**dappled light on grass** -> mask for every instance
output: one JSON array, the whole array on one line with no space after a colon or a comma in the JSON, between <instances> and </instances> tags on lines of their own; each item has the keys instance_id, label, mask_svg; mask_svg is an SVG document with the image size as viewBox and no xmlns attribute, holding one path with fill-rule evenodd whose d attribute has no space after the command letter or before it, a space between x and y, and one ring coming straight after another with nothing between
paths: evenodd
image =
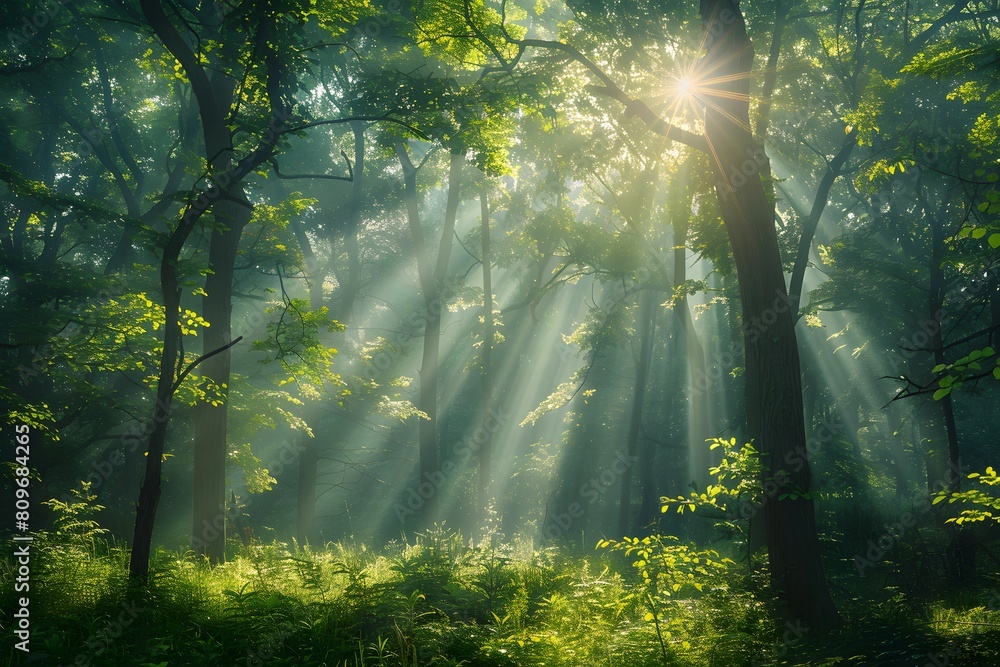
<instances>
[{"instance_id":1,"label":"dappled light on grass","mask_svg":"<svg viewBox=\"0 0 1000 667\"><path fill-rule=\"evenodd\" d=\"M1000 612L984 593L924 607L908 605L899 596L874 604L860 601L845 608L866 630L838 633L820 639L770 620L766 605L732 586L740 575L723 562L670 540L601 542L612 551L537 549L530 544L493 541L471 550L461 535L436 526L410 542L395 542L378 549L350 541L305 548L278 543L241 548L227 564L215 568L189 554L160 551L155 556L148 592L131 590L126 577L127 553L98 542L95 553L70 554L74 540L54 537L43 544L45 568L54 575L37 591L40 650L55 664L72 664L83 645L103 647L94 664L137 666L165 660L170 664L245 664L246 660L278 665L402 665L473 664L485 667L610 665L614 667L717 664L800 665L804 666L905 664L945 652L960 665L990 665L996 657Z\"/></svg>"}]
</instances>

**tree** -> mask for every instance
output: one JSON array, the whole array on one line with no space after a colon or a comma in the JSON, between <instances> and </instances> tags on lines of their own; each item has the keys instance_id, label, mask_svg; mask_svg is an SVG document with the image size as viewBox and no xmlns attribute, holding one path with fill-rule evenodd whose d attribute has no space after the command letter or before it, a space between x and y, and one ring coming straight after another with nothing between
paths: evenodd
<instances>
[{"instance_id":1,"label":"tree","mask_svg":"<svg viewBox=\"0 0 1000 667\"><path fill-rule=\"evenodd\" d=\"M657 133L711 155L717 180L716 193L737 269L743 317L746 366L745 388L749 434L761 452L767 474L785 492L768 500L765 507L772 588L785 600L790 613L817 628L833 626L839 621L823 575L807 464L789 472L785 468L789 460L806 456L801 381L796 337L774 224L774 206L764 190L759 170L753 166L764 152L751 133L748 104L754 52L739 5L731 0L703 0L700 5L705 53L695 70L691 94L704 109L704 135L693 133L658 117L648 105L629 96L616 82L577 49L565 43L536 39L516 39L508 33L505 38L523 51L532 47L558 51L581 63L602 85L593 90L625 105L627 116L636 116ZM763 335L752 327L765 322Z\"/></svg>"}]
</instances>

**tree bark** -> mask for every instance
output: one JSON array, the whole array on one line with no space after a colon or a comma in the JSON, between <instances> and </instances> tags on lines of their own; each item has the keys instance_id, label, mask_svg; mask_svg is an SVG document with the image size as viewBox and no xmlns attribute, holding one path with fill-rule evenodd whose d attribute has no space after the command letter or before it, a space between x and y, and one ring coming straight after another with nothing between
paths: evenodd
<instances>
[{"instance_id":1,"label":"tree bark","mask_svg":"<svg viewBox=\"0 0 1000 667\"><path fill-rule=\"evenodd\" d=\"M929 217L932 231L932 247L930 273L930 293L929 314L933 329L932 341L934 365L947 364L943 344L941 315L943 308L945 287L942 267L945 235L942 222L932 213ZM961 463L952 398L950 392L940 400L947 438L949 466L947 484L949 489L956 491L960 489L961 482L960 467Z\"/></svg>"},{"instance_id":2,"label":"tree bark","mask_svg":"<svg viewBox=\"0 0 1000 667\"><path fill-rule=\"evenodd\" d=\"M656 458L656 442L646 435L644 425L640 422L640 431L643 435L639 456L639 479L642 490L642 496L638 520L639 527L647 527L654 523L659 515L659 501L660 495L657 491L661 488L666 488L663 476L659 473ZM670 415L675 413L674 407L679 401L678 393L671 389L678 384L671 371L675 367L674 355L669 354L678 336L672 336L667 328L660 338L665 341L667 362L664 367L665 375L661 382L667 388L665 414ZM667 442L675 436L669 427L660 430ZM655 330L660 313L659 309L654 309L651 327ZM651 358L650 373L654 372Z\"/></svg>"},{"instance_id":3,"label":"tree bark","mask_svg":"<svg viewBox=\"0 0 1000 667\"><path fill-rule=\"evenodd\" d=\"M777 66L779 61L784 30L790 5L783 0L775 0L774 4L775 8L774 21L772 29L772 37L764 77L755 131L757 138L762 144L766 142L770 123L770 115L773 99L773 95L777 80ZM772 178L772 173L769 156L765 154L761 172L765 182L769 184Z\"/></svg>"},{"instance_id":4,"label":"tree bark","mask_svg":"<svg viewBox=\"0 0 1000 667\"><path fill-rule=\"evenodd\" d=\"M174 371L179 354L180 330L179 315L180 299L175 264L176 256L171 260L165 252L161 267L161 285L163 289L165 314L163 350L161 356L152 429L146 451L145 471L137 505L129 569L130 577L140 579L147 578L155 517L161 490L162 463L173 393ZM177 247L178 252L183 245L182 241Z\"/></svg>"},{"instance_id":5,"label":"tree bark","mask_svg":"<svg viewBox=\"0 0 1000 667\"><path fill-rule=\"evenodd\" d=\"M831 188L857 143L855 139L855 131L851 131L847 140L836 155L828 164L817 190L812 207L808 216L803 222L803 227L790 280L789 295L793 314L797 317L801 304L801 300L805 271L808 265L809 256L818 225L827 204Z\"/></svg>"},{"instance_id":6,"label":"tree bark","mask_svg":"<svg viewBox=\"0 0 1000 667\"><path fill-rule=\"evenodd\" d=\"M653 290L644 290L640 297L636 316L637 332L640 342L640 350L635 362L636 374L626 444L628 460L635 461L637 454L642 424L642 418L655 332L656 294ZM623 475L619 504L619 534L629 535L631 525L632 485L633 477L632 466L628 466Z\"/></svg>"},{"instance_id":7,"label":"tree bark","mask_svg":"<svg viewBox=\"0 0 1000 667\"><path fill-rule=\"evenodd\" d=\"M419 381L418 408L429 418L420 420L418 431L419 481L432 483L439 477L437 443L437 403L441 326L444 307L443 290L453 242L465 153L461 151L452 151L450 155L448 189L445 218L436 261L432 263L426 247L420 221L416 185L416 169L408 157L405 146L397 144L397 152L403 168L405 194L411 238L417 258L418 271L424 302L424 317L425 323ZM438 518L438 490L435 486L435 492L428 497L421 508L421 523L428 527Z\"/></svg>"},{"instance_id":8,"label":"tree bark","mask_svg":"<svg viewBox=\"0 0 1000 667\"><path fill-rule=\"evenodd\" d=\"M181 250L204 210L190 204L164 248L160 269L160 279L165 312L163 349L161 354L155 402L152 418L152 426L146 451L144 476L138 499L129 569L130 577L143 580L147 577L152 543L152 536L161 487L162 464L172 400L176 387L175 373L181 356L180 346L181 336L179 313L181 293L177 271L177 265Z\"/></svg>"},{"instance_id":9,"label":"tree bark","mask_svg":"<svg viewBox=\"0 0 1000 667\"><path fill-rule=\"evenodd\" d=\"M482 422L484 425L492 412L494 398L492 356L492 351L495 335L495 328L493 310L494 305L492 287L492 262L490 242L490 218L488 192L485 185L480 195L481 215L481 259L483 278L484 303L483 308L483 338L481 354L482 400ZM479 449L479 479L478 508L481 526L486 516L492 486L491 469L492 448L489 436Z\"/></svg>"},{"instance_id":10,"label":"tree bark","mask_svg":"<svg viewBox=\"0 0 1000 667\"><path fill-rule=\"evenodd\" d=\"M222 404L215 406L202 404L196 407L194 461L195 473L192 543L195 550L218 562L224 559L225 533L225 474L227 415L227 395L230 367L229 343L233 268L240 236L253 211L243 191L242 180L254 169L273 155L280 135L278 131L290 114L290 109L280 97L281 64L275 53L274 16L261 17L256 36L265 53L267 94L273 117L271 125L253 153L236 163L233 156L232 133L227 123L227 116L235 97L236 81L220 68L214 69L211 79L205 67L167 17L159 0L140 0L141 10L163 45L183 68L198 106L204 140L206 159L211 169L212 185L188 210L178 230L186 229L179 246L171 249L175 263L185 240L198 219L210 208L216 221L209 250L209 266L212 271L206 281L206 295L203 299L203 315L212 325L203 332L204 365L203 374L221 388ZM148 540L153 525L145 526L155 513L155 499L144 508L140 506L136 532L139 539L139 524L143 523L142 539ZM159 493L159 469L156 469L155 494ZM147 485L150 481L151 463L147 459ZM173 268L173 286L177 285L176 268ZM151 458L153 445L162 446L151 437ZM177 314L168 308L168 320ZM164 293L165 304L173 297ZM168 275L160 279L166 286ZM148 543L143 546L148 558Z\"/></svg>"},{"instance_id":11,"label":"tree bark","mask_svg":"<svg viewBox=\"0 0 1000 667\"><path fill-rule=\"evenodd\" d=\"M679 348L683 353L688 369L687 435L690 479L703 492L709 480L710 457L707 440L714 435L709 394L711 387L707 371L704 347L698 338L686 293L682 292L673 307L679 322ZM674 243L674 270L673 283L676 288L681 288L686 281L687 239L689 231L691 204L691 194L689 190L689 165L685 161L671 191L676 203L671 216L675 234Z\"/></svg>"},{"instance_id":12,"label":"tree bark","mask_svg":"<svg viewBox=\"0 0 1000 667\"><path fill-rule=\"evenodd\" d=\"M725 226L731 242L740 285L746 359L746 388L748 431L760 450L767 477L773 477L782 491L809 492L810 476L806 455L801 380L797 343L774 225L774 207L765 194L758 168L754 168L758 150L749 129L749 79L753 61L753 51L738 3L733 0L702 0L700 9L705 31L706 54L699 70L713 81L705 90L705 134L716 163L718 181L716 187ZM840 622L823 574L812 499L805 497L779 499L775 493L764 502L772 590L784 599L791 615L805 620L813 630L827 628Z\"/></svg>"},{"instance_id":13,"label":"tree bark","mask_svg":"<svg viewBox=\"0 0 1000 667\"><path fill-rule=\"evenodd\" d=\"M193 547L196 552L207 556L212 563L225 562L225 523L227 435L228 431L228 388L231 372L231 354L227 351L211 358L203 364L202 376L213 384L218 395L210 391L210 400L200 402L195 408L194 427ZM206 278L202 309L203 317L211 324L202 333L203 353L219 348L231 339L232 290L236 253L243 229L249 221L251 209L238 186L229 192L231 196L241 198L240 202L226 200L218 202L213 209L218 227L213 231L209 253L209 274Z\"/></svg>"}]
</instances>

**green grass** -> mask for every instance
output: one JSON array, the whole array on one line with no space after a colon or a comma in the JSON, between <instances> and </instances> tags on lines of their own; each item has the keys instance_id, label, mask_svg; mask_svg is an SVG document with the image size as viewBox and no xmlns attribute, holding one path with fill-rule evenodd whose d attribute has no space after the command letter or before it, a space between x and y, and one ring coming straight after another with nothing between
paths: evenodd
<instances>
[{"instance_id":1,"label":"green grass","mask_svg":"<svg viewBox=\"0 0 1000 667\"><path fill-rule=\"evenodd\" d=\"M191 665L441 666L510 667L521 665L635 667L678 665L732 667L758 665L927 665L996 665L1000 614L985 609L981 591L956 594L951 602L918 602L889 590L881 602L845 595L841 603L848 626L820 637L806 631L797 636L772 618L767 603L744 591L745 575L735 569L704 579L701 592L685 589L658 604L656 621L650 621L648 588L624 556L601 549L582 553L515 543L473 549L457 534L438 528L410 543L392 543L377 551L360 544L331 543L319 548L274 543L235 549L227 563L214 567L190 554L157 551L147 588L133 588L127 578L128 552L91 536L50 536L37 544L31 600L32 638L30 656L13 651L3 664L168 666ZM929 654L950 650L946 662L935 664ZM14 594L5 588L4 609L13 609ZM13 562L6 560L2 579L7 580Z\"/></svg>"}]
</instances>

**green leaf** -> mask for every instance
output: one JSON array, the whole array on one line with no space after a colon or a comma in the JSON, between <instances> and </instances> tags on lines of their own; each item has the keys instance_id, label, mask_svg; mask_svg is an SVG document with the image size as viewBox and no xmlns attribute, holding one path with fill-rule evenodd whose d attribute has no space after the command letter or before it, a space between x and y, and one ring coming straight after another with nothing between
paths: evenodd
<instances>
[{"instance_id":1,"label":"green leaf","mask_svg":"<svg viewBox=\"0 0 1000 667\"><path fill-rule=\"evenodd\" d=\"M933 395L933 398L935 401L940 400L947 396L951 391L951 387L944 387L946 388L941 388L935 391Z\"/></svg>"},{"instance_id":2,"label":"green leaf","mask_svg":"<svg viewBox=\"0 0 1000 667\"><path fill-rule=\"evenodd\" d=\"M988 242L991 248L995 249L1000 247L1000 233L993 233L988 237Z\"/></svg>"}]
</instances>

